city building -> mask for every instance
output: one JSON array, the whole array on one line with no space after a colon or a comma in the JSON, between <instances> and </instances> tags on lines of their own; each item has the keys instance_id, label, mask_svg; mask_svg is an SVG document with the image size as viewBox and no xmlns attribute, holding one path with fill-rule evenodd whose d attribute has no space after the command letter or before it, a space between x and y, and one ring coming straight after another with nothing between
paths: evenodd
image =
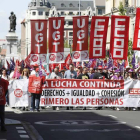
<instances>
[{"instance_id":1,"label":"city building","mask_svg":"<svg viewBox=\"0 0 140 140\"><path fill-rule=\"evenodd\" d=\"M70 50L67 48L71 47L73 39L73 24L72 20L74 16L80 16L78 15L84 16L88 15L89 17L89 24L90 26L92 16L99 15L100 15L105 12L105 3L102 4L101 1L106 1L104 0L80 0L31 0L31 1L28 6L28 8L26 14L25 20L22 21L21 26L22 33L21 34L21 51L22 59L26 58L29 53L30 53L31 49L31 28L30 21L36 19L47 19L50 17L65 17L64 34L64 38L65 42L64 47L65 45L66 50ZM96 3L97 1L97 5L96 7Z\"/></svg>"}]
</instances>

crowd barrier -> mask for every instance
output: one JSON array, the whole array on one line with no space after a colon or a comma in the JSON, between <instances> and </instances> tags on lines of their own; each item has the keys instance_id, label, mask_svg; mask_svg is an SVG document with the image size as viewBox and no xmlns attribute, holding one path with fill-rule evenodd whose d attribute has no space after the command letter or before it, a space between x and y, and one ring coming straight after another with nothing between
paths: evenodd
<instances>
[{"instance_id":1,"label":"crowd barrier","mask_svg":"<svg viewBox=\"0 0 140 140\"><path fill-rule=\"evenodd\" d=\"M85 106L96 107L100 106L111 107L140 107L140 80L126 80L128 81L120 80L83 80L67 79L53 80L49 79L51 80L46 80L46 84L43 85L43 89L40 102L40 106L44 107L47 106ZM21 107L30 106L31 95L28 91L28 82L30 81L22 79L24 80L16 80L10 81L9 88L9 103L11 107Z\"/></svg>"}]
</instances>

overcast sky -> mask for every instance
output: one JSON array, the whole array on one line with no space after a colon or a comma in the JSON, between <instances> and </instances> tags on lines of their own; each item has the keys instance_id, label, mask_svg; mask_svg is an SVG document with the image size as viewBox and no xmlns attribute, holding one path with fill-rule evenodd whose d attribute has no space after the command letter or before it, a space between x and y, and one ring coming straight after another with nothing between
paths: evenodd
<instances>
[{"instance_id":1,"label":"overcast sky","mask_svg":"<svg viewBox=\"0 0 140 140\"><path fill-rule=\"evenodd\" d=\"M9 21L10 12L12 11L16 14L17 18L17 28L16 33L19 37L20 40L21 34L21 26L20 24L21 22L25 17L26 10L28 9L28 5L31 0L0 0L0 39L5 39L5 36L8 34L10 22Z\"/></svg>"}]
</instances>

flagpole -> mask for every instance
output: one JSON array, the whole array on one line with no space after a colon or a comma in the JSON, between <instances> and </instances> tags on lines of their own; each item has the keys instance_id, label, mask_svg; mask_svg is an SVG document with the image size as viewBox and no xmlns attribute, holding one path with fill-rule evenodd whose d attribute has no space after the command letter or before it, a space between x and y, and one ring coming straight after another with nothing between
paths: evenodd
<instances>
[{"instance_id":1,"label":"flagpole","mask_svg":"<svg viewBox=\"0 0 140 140\"><path fill-rule=\"evenodd\" d=\"M79 17L81 14L80 15L81 8L80 10L81 1L79 0Z\"/></svg>"}]
</instances>

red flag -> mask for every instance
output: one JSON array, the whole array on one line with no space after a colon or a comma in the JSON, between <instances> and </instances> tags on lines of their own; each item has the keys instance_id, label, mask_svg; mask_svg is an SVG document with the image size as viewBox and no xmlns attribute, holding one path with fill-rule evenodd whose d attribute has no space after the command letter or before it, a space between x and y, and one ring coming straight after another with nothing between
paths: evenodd
<instances>
[{"instance_id":1,"label":"red flag","mask_svg":"<svg viewBox=\"0 0 140 140\"><path fill-rule=\"evenodd\" d=\"M90 41L90 46L89 57L90 59L99 58L105 58L106 52L106 43L107 33L108 27L109 17L97 16L93 16L92 19L91 26Z\"/></svg>"},{"instance_id":2,"label":"red flag","mask_svg":"<svg viewBox=\"0 0 140 140\"><path fill-rule=\"evenodd\" d=\"M129 66L128 58L125 62L124 67L126 68L128 66Z\"/></svg>"},{"instance_id":3,"label":"red flag","mask_svg":"<svg viewBox=\"0 0 140 140\"><path fill-rule=\"evenodd\" d=\"M49 18L49 63L64 63L64 17L52 17L54 18Z\"/></svg>"},{"instance_id":4,"label":"red flag","mask_svg":"<svg viewBox=\"0 0 140 140\"><path fill-rule=\"evenodd\" d=\"M65 60L65 64L67 69L69 69L69 65L72 64L72 59L70 54L69 53Z\"/></svg>"},{"instance_id":5,"label":"red flag","mask_svg":"<svg viewBox=\"0 0 140 140\"><path fill-rule=\"evenodd\" d=\"M26 65L30 66L30 61L31 63L30 57L31 59L31 52L26 58L24 61L26 64Z\"/></svg>"},{"instance_id":6,"label":"red flag","mask_svg":"<svg viewBox=\"0 0 140 140\"><path fill-rule=\"evenodd\" d=\"M113 62L113 65L116 67L118 67L118 60L115 59Z\"/></svg>"},{"instance_id":7,"label":"red flag","mask_svg":"<svg viewBox=\"0 0 140 140\"><path fill-rule=\"evenodd\" d=\"M46 63L47 51L47 20L31 20L31 53L32 51L31 58L31 65L38 64L40 63L40 58L43 65L44 62L45 63Z\"/></svg>"},{"instance_id":8,"label":"red flag","mask_svg":"<svg viewBox=\"0 0 140 140\"><path fill-rule=\"evenodd\" d=\"M128 45L129 33L129 17L127 16L118 16L112 15L111 24L111 31L110 46L110 52L112 56L112 59L123 59L127 60Z\"/></svg>"},{"instance_id":9,"label":"red flag","mask_svg":"<svg viewBox=\"0 0 140 140\"><path fill-rule=\"evenodd\" d=\"M136 16L135 25L134 37L133 42L133 50L140 50L140 8L137 8Z\"/></svg>"},{"instance_id":10,"label":"red flag","mask_svg":"<svg viewBox=\"0 0 140 140\"><path fill-rule=\"evenodd\" d=\"M89 17L87 16L80 16L78 17L73 17L73 49L72 56L73 62L84 61L82 60L87 60L89 59L88 50L88 29Z\"/></svg>"},{"instance_id":11,"label":"red flag","mask_svg":"<svg viewBox=\"0 0 140 140\"><path fill-rule=\"evenodd\" d=\"M6 59L7 64L7 68L10 69L10 65L8 61Z\"/></svg>"}]
</instances>

